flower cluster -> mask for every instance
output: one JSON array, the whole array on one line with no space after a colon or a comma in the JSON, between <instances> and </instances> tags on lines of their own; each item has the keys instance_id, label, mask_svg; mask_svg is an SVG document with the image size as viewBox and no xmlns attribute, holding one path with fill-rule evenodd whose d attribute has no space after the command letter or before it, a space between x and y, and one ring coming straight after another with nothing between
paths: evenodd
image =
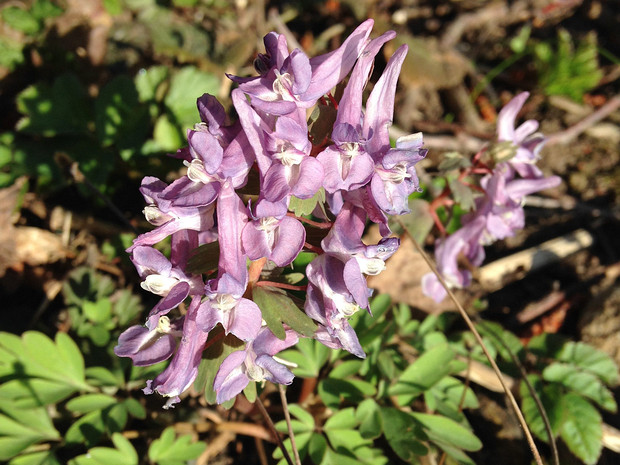
<instances>
[{"instance_id":1,"label":"flower cluster","mask_svg":"<svg viewBox=\"0 0 620 465\"><path fill-rule=\"evenodd\" d=\"M414 165L426 155L420 134L400 138L391 148L387 127L391 124L397 80L407 49L404 44L394 53L363 107L362 95L373 68L374 60L384 43L396 35L391 31L371 40L372 19L361 24L335 51L309 59L300 49L289 52L285 37L273 32L264 37L265 51L255 60L256 78L228 77L238 85L231 94L238 121L228 125L224 107L208 93L196 100L201 121L187 133L188 147L176 152L187 168L186 174L169 185L151 176L143 179L141 191L146 201L145 217L157 228L139 236L128 250L147 290L162 297L151 311L145 325L131 327L121 335L115 353L132 359L134 365L149 365L173 357L166 370L148 383L145 392L169 397L166 407L173 405L193 382L210 332L218 326L245 343L241 349L231 353L220 366L213 384L219 403L233 398L254 380L290 384L294 375L274 355L296 343L301 335L287 324L283 335L277 338L253 297L253 289L261 285L259 273L248 272L268 261L271 267L288 267L304 247L318 254L306 269L307 281L304 311L316 324L315 338L330 347L344 349L360 357L365 356L348 318L360 309L369 310L369 292L365 275L378 274L399 245L399 239L390 238L386 215L408 213L408 196L419 187ZM189 255L199 246L217 241L220 250L216 278L188 272ZM331 105L337 110L326 140L315 140L309 134L307 111L318 104ZM295 215L290 200L314 199L320 191L326 194L328 212L316 205L313 222ZM378 223L384 239L374 245L365 245L361 239L367 220ZM318 245L306 243L306 225L318 223L329 232ZM171 255L169 260L152 246L171 236ZM330 91L349 76L340 101L336 102ZM186 313L173 319L170 311L189 301Z\"/></svg>"},{"instance_id":2,"label":"flower cluster","mask_svg":"<svg viewBox=\"0 0 620 465\"><path fill-rule=\"evenodd\" d=\"M539 158L539 153L544 143L544 137L536 132L539 122L530 119L515 129L515 120L529 94L525 91L511 100L498 115L497 143L492 151L495 165L479 182L484 194L476 200L475 210L461 218L461 228L447 238L437 241L435 252L438 271L450 287L459 288L468 287L472 277L470 270L459 268L459 256L464 256L473 267L480 266L485 258L484 246L513 235L524 226L523 202L526 195L558 185L561 180L558 176L545 177L536 164ZM444 299L447 293L435 274L430 273L423 276L422 281L423 292L438 302Z\"/></svg>"}]
</instances>

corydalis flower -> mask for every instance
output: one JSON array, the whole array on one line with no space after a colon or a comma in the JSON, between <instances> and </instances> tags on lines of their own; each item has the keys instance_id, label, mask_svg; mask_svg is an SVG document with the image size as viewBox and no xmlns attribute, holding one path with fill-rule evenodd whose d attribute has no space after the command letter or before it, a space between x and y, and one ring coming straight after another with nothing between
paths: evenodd
<instances>
[{"instance_id":1,"label":"corydalis flower","mask_svg":"<svg viewBox=\"0 0 620 465\"><path fill-rule=\"evenodd\" d=\"M163 408L169 408L180 401L179 395L189 388L195 380L208 334L200 329L196 321L201 297L194 296L183 321L183 336L169 366L153 380L147 381L147 386L143 390L146 395L156 392L163 396L170 398Z\"/></svg>"},{"instance_id":2,"label":"corydalis flower","mask_svg":"<svg viewBox=\"0 0 620 465\"><path fill-rule=\"evenodd\" d=\"M280 341L267 327L263 327L254 340L248 343L245 349L231 353L222 363L216 375L213 387L217 394L216 398L218 403L222 403L232 398L238 394L251 382L261 382L266 380L281 384L291 384L294 377L290 370L276 360L274 355L298 342L298 336L293 330L287 330L285 339Z\"/></svg>"}]
</instances>

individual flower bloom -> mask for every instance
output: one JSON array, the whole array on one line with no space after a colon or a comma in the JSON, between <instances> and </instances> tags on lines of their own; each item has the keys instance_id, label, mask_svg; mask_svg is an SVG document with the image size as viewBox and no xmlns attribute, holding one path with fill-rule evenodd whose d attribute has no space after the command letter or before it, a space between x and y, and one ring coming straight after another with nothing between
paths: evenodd
<instances>
[{"instance_id":1,"label":"individual flower bloom","mask_svg":"<svg viewBox=\"0 0 620 465\"><path fill-rule=\"evenodd\" d=\"M515 128L515 122L518 114L529 96L529 92L522 92L513 98L500 112L497 119L497 137L499 143L508 142L513 144L507 161L523 178L537 178L542 177L542 173L535 165L539 158L539 154L546 139L540 134L536 132L538 128L539 124L536 120L528 120L521 124L519 127Z\"/></svg>"},{"instance_id":2,"label":"individual flower bloom","mask_svg":"<svg viewBox=\"0 0 620 465\"><path fill-rule=\"evenodd\" d=\"M375 167L375 171L371 179L370 188L373 197L377 204L385 213L393 215L401 215L409 212L408 199L411 193L420 189L415 164L426 156L427 150L421 148L423 143L421 133L415 134L398 138L396 142L396 148L390 148Z\"/></svg>"},{"instance_id":3,"label":"individual flower bloom","mask_svg":"<svg viewBox=\"0 0 620 465\"><path fill-rule=\"evenodd\" d=\"M144 209L145 218L152 224L157 227L153 230L140 235L133 241L133 245L126 250L130 253L138 246L151 246L176 233L183 230L202 231L210 230L214 226L213 215L214 205L186 206L174 206L171 201L164 198L164 192L170 187L162 181L154 177L145 177L142 181L141 191L148 205Z\"/></svg>"},{"instance_id":4,"label":"individual flower bloom","mask_svg":"<svg viewBox=\"0 0 620 465\"><path fill-rule=\"evenodd\" d=\"M240 83L239 88L251 98L252 106L266 113L279 116L299 113L298 108L303 109L313 106L317 100L344 79L351 69L367 43L367 39L374 23L372 20L367 20L358 27L343 43L339 48L329 53L309 59L301 50L297 49L289 53L285 37L274 32L268 34L264 39L266 54L260 55L256 63L260 76L253 78L240 78L229 76L233 81ZM305 115L298 120L305 119Z\"/></svg>"},{"instance_id":5,"label":"individual flower bloom","mask_svg":"<svg viewBox=\"0 0 620 465\"><path fill-rule=\"evenodd\" d=\"M341 347L359 357L365 357L353 330L347 320L361 308L369 309L368 298L371 292L368 288L357 261L352 258L345 262L336 257L329 254L322 254L314 259L308 266L306 272L309 282L305 307L306 314L324 326L331 337L340 342Z\"/></svg>"},{"instance_id":6,"label":"individual flower bloom","mask_svg":"<svg viewBox=\"0 0 620 465\"><path fill-rule=\"evenodd\" d=\"M232 333L239 338L246 341L254 338L260 328L262 318L260 310L254 302L242 297L247 287L248 275L245 255L242 249L241 237L243 229L247 221L246 209L241 200L235 192L230 181L226 181L224 185L217 204L218 236L220 251L218 266L218 278L208 282L204 290L206 298L200 307L198 322L203 331L208 332L220 323L227 334Z\"/></svg>"},{"instance_id":7,"label":"individual flower bloom","mask_svg":"<svg viewBox=\"0 0 620 465\"><path fill-rule=\"evenodd\" d=\"M250 260L255 260L264 257L272 261L279 267L284 267L292 262L302 249L305 241L305 228L297 219L287 216L286 206L280 203L274 203L261 199L256 206L256 214L251 221L246 224L242 233L242 241L244 250Z\"/></svg>"},{"instance_id":8,"label":"individual flower bloom","mask_svg":"<svg viewBox=\"0 0 620 465\"><path fill-rule=\"evenodd\" d=\"M400 242L398 238L385 238L375 245L365 245L361 239L364 231L366 220L366 211L362 208L346 202L338 215L330 231L321 244L323 250L330 255L337 257L344 262L352 259L356 260L361 272L368 275L376 275L385 269L385 260L395 253L399 246Z\"/></svg>"},{"instance_id":9,"label":"individual flower bloom","mask_svg":"<svg viewBox=\"0 0 620 465\"><path fill-rule=\"evenodd\" d=\"M265 134L265 140L267 152L271 157L272 162L265 174L261 189L261 195L266 199L272 202L277 202L291 195L301 199L311 198L320 189L324 175L323 167L317 159L309 156L311 148L311 144L308 138L307 124L300 125L297 121L287 117L280 117L276 122L275 131L270 131Z\"/></svg>"},{"instance_id":10,"label":"individual flower bloom","mask_svg":"<svg viewBox=\"0 0 620 465\"><path fill-rule=\"evenodd\" d=\"M242 297L247 287L228 274L224 274L218 278L208 282L205 288L206 299L201 303L198 321L199 325L203 331L210 332L217 324L221 324L226 334L232 333L241 340L248 341L255 338L261 326L262 316L260 309L253 301Z\"/></svg>"},{"instance_id":11,"label":"individual flower bloom","mask_svg":"<svg viewBox=\"0 0 620 465\"><path fill-rule=\"evenodd\" d=\"M368 43L353 69L351 76L338 106L338 110L331 137L334 143L319 154L316 159L323 165L325 176L323 184L327 192L332 193L338 190L349 191L362 186L368 182L373 172L374 162L371 156L367 153L366 144L366 137L369 132L363 132L362 127L363 116L362 109L362 94L369 77L375 57L385 42L396 36L392 30Z\"/></svg>"},{"instance_id":12,"label":"individual flower bloom","mask_svg":"<svg viewBox=\"0 0 620 465\"><path fill-rule=\"evenodd\" d=\"M318 341L330 348L337 349L343 349L361 358L366 357L355 332L347 320L359 310L359 306L352 302L348 302L344 296L334 294L330 289L326 289L327 294L311 283L307 289L307 295L304 309L307 315L319 323L315 336Z\"/></svg>"},{"instance_id":13,"label":"individual flower bloom","mask_svg":"<svg viewBox=\"0 0 620 465\"><path fill-rule=\"evenodd\" d=\"M145 366L152 365L167 359L172 355L177 345L177 340L182 334L183 317L173 322L166 316L161 316L156 327L152 329L139 325L132 326L125 331L119 336L118 345L114 347L114 353L118 356L131 358L134 366Z\"/></svg>"},{"instance_id":14,"label":"individual flower bloom","mask_svg":"<svg viewBox=\"0 0 620 465\"><path fill-rule=\"evenodd\" d=\"M471 281L471 273L467 270L460 269L458 264L459 256L464 255L475 266L480 265L484 259L485 255L484 250L481 244L486 225L486 217L482 215L477 217L457 231L443 240L438 240L435 248L436 268L450 288L460 288L467 287ZM423 293L438 302L444 299L447 293L433 272L423 275L421 282Z\"/></svg>"},{"instance_id":15,"label":"individual flower bloom","mask_svg":"<svg viewBox=\"0 0 620 465\"><path fill-rule=\"evenodd\" d=\"M323 186L328 193L333 193L339 190L350 191L364 186L371 178L374 168L373 158L364 150L365 142L355 127L347 123L335 124L331 137L335 144L329 146L317 155L317 160L322 164L325 175L323 182Z\"/></svg>"},{"instance_id":16,"label":"individual flower bloom","mask_svg":"<svg viewBox=\"0 0 620 465\"><path fill-rule=\"evenodd\" d=\"M285 340L279 340L267 327L263 327L253 341L248 342L245 349L231 353L222 363L214 379L213 387L216 393L216 399L218 403L222 403L233 398L238 394L251 382L262 382L266 380L280 384L291 384L294 376L287 367L278 362L273 356L279 352L294 345L298 342L298 336L293 330L287 330Z\"/></svg>"},{"instance_id":17,"label":"individual flower bloom","mask_svg":"<svg viewBox=\"0 0 620 465\"><path fill-rule=\"evenodd\" d=\"M183 322L182 337L177 350L167 368L153 380L147 381L147 386L142 390L146 395L156 392L163 396L170 398L163 407L167 409L180 401L179 395L188 389L195 380L208 334L200 329L196 321L200 304L200 296L194 296L189 306Z\"/></svg>"},{"instance_id":18,"label":"individual flower bloom","mask_svg":"<svg viewBox=\"0 0 620 465\"><path fill-rule=\"evenodd\" d=\"M179 267L174 266L161 252L151 247L138 246L133 250L131 259L142 279L141 287L146 290L162 297L160 301L152 310L149 315L147 326L151 329L157 326L160 317L177 306L190 295L201 295L204 285L200 276L188 275Z\"/></svg>"},{"instance_id":19,"label":"individual flower bloom","mask_svg":"<svg viewBox=\"0 0 620 465\"><path fill-rule=\"evenodd\" d=\"M239 131L239 126L238 122L232 125L226 125L226 111L215 96L206 93L197 99L197 106L201 120L200 125L204 127L208 132L218 139L222 147L227 147L237 135Z\"/></svg>"}]
</instances>

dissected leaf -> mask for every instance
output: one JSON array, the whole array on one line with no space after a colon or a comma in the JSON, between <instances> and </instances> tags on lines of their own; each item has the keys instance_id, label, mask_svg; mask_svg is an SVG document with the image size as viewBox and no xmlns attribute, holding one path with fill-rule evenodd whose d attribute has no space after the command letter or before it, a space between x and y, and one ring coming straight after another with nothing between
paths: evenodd
<instances>
[{"instance_id":1,"label":"dissected leaf","mask_svg":"<svg viewBox=\"0 0 620 465\"><path fill-rule=\"evenodd\" d=\"M469 451L477 451L482 447L482 443L470 430L458 423L446 417L439 415L434 415L412 411L411 416L423 426L430 440L439 444L445 443L452 446Z\"/></svg>"},{"instance_id":2,"label":"dissected leaf","mask_svg":"<svg viewBox=\"0 0 620 465\"><path fill-rule=\"evenodd\" d=\"M424 353L400 375L396 383L388 389L388 394L400 396L399 402L404 405L410 402L414 398L431 387L445 376L451 373L452 369L450 362L454 359L455 355L452 349L446 344L442 344L434 347Z\"/></svg>"},{"instance_id":3,"label":"dissected leaf","mask_svg":"<svg viewBox=\"0 0 620 465\"><path fill-rule=\"evenodd\" d=\"M243 348L244 342L240 340L231 334L223 337L223 329L219 324L215 329L210 332L207 341L207 348L204 350L196 379L194 383L194 388L199 392L204 391L206 400L210 404L216 404L216 394L213 388L213 382L219 368L224 359L232 352Z\"/></svg>"},{"instance_id":4,"label":"dissected leaf","mask_svg":"<svg viewBox=\"0 0 620 465\"><path fill-rule=\"evenodd\" d=\"M304 337L312 337L317 329L317 325L302 311L286 293L274 288L259 286L254 288L253 293L253 299L260 309L263 318L274 335L283 341L286 335L283 324L285 324Z\"/></svg>"},{"instance_id":5,"label":"dissected leaf","mask_svg":"<svg viewBox=\"0 0 620 465\"><path fill-rule=\"evenodd\" d=\"M310 215L312 214L317 206L325 213L324 206L326 198L324 189L320 188L314 196L308 199L300 199L294 196L291 196L289 206L289 210L299 217Z\"/></svg>"},{"instance_id":6,"label":"dissected leaf","mask_svg":"<svg viewBox=\"0 0 620 465\"><path fill-rule=\"evenodd\" d=\"M154 440L149 448L148 455L151 461L160 465L183 465L189 460L197 459L206 447L206 444L199 442L193 442L191 435L182 435L175 439L174 429L168 426L164 431L159 439Z\"/></svg>"},{"instance_id":7,"label":"dissected leaf","mask_svg":"<svg viewBox=\"0 0 620 465\"><path fill-rule=\"evenodd\" d=\"M575 392L594 401L603 408L612 412L617 412L617 407L615 400L611 391L605 387L598 377L591 373L583 371L572 365L561 363L552 363L543 370L543 378L547 381L560 383Z\"/></svg>"},{"instance_id":8,"label":"dissected leaf","mask_svg":"<svg viewBox=\"0 0 620 465\"><path fill-rule=\"evenodd\" d=\"M562 438L566 443L571 451L588 465L594 465L598 461L602 448L602 420L598 411L587 401L575 393L567 393L563 398L563 404L566 416L561 428L560 434Z\"/></svg>"},{"instance_id":9,"label":"dissected leaf","mask_svg":"<svg viewBox=\"0 0 620 465\"><path fill-rule=\"evenodd\" d=\"M397 409L389 407L382 407L381 412L385 437L388 442L396 454L405 461L410 462L417 456L427 455L428 451L427 447L421 442L427 439L426 435L421 429L416 421L408 414Z\"/></svg>"},{"instance_id":10,"label":"dissected leaf","mask_svg":"<svg viewBox=\"0 0 620 465\"><path fill-rule=\"evenodd\" d=\"M314 339L308 339L304 338L299 340L295 347L284 351L278 354L278 357L298 365L292 369L294 375L303 378L310 378L317 377L320 370L328 360L330 353L330 349Z\"/></svg>"},{"instance_id":11,"label":"dissected leaf","mask_svg":"<svg viewBox=\"0 0 620 465\"><path fill-rule=\"evenodd\" d=\"M567 362L577 365L585 371L593 373L607 384L612 384L618 381L618 368L611 357L605 353L583 342L569 342L564 345L558 357L559 361Z\"/></svg>"},{"instance_id":12,"label":"dissected leaf","mask_svg":"<svg viewBox=\"0 0 620 465\"><path fill-rule=\"evenodd\" d=\"M542 404L549 421L554 436L558 435L565 418L562 396L562 390L560 386L556 384L543 385L541 378L537 375L530 375L528 378L539 398ZM529 391L525 382L522 382L520 388L522 403L521 407L525 418L533 434L543 441L549 440L542 417L536 404Z\"/></svg>"}]
</instances>

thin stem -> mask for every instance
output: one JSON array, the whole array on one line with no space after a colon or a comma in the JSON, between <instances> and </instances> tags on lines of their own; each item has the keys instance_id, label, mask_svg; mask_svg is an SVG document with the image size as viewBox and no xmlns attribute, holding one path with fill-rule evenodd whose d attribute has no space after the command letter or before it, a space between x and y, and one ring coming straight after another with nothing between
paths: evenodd
<instances>
[{"instance_id":1,"label":"thin stem","mask_svg":"<svg viewBox=\"0 0 620 465\"><path fill-rule=\"evenodd\" d=\"M289 437L291 442L291 445L295 459L296 465L301 465L301 462L296 444L293 430L291 420L290 414L286 398L285 388L282 384L278 384L279 391L285 418L288 430Z\"/></svg>"},{"instance_id":2,"label":"thin stem","mask_svg":"<svg viewBox=\"0 0 620 465\"><path fill-rule=\"evenodd\" d=\"M292 460L278 433L272 420L259 397L256 398L256 403L263 416L267 422L268 426L274 437L278 445L282 451L284 457L288 464L289 465L295 465Z\"/></svg>"},{"instance_id":3,"label":"thin stem","mask_svg":"<svg viewBox=\"0 0 620 465\"><path fill-rule=\"evenodd\" d=\"M297 216L293 213L288 211L287 216L288 216L292 217L300 221L321 229L329 229L334 225L330 222L318 222L302 217Z\"/></svg>"},{"instance_id":4,"label":"thin stem","mask_svg":"<svg viewBox=\"0 0 620 465\"><path fill-rule=\"evenodd\" d=\"M475 326L467 313L436 268L428 256L412 235L408 233L401 220L397 219L403 229L409 236L418 252L423 258L444 288L453 302L480 346L492 367L505 392L510 404L514 410L517 417L523 429L527 441L535 460L538 465L543 465L541 457L528 426L515 398L507 385L499 368L488 350Z\"/></svg>"},{"instance_id":5,"label":"thin stem","mask_svg":"<svg viewBox=\"0 0 620 465\"><path fill-rule=\"evenodd\" d=\"M312 252L314 252L320 255L324 253L322 249L307 242L304 242L304 248Z\"/></svg>"},{"instance_id":6,"label":"thin stem","mask_svg":"<svg viewBox=\"0 0 620 465\"><path fill-rule=\"evenodd\" d=\"M273 287L290 290L297 291L304 291L308 288L305 285L301 286L293 285L284 283L269 281L259 281L255 283L255 286L266 286Z\"/></svg>"},{"instance_id":7,"label":"thin stem","mask_svg":"<svg viewBox=\"0 0 620 465\"><path fill-rule=\"evenodd\" d=\"M523 365L517 356L499 335L491 328L486 325L486 329L495 339L509 354L513 362L519 370L522 378L526 385L530 394L534 400L543 421L552 451L554 462L555 465L560 465L558 451L557 447L549 419L541 400L527 377L527 373ZM481 322L477 324L484 324Z\"/></svg>"}]
</instances>

